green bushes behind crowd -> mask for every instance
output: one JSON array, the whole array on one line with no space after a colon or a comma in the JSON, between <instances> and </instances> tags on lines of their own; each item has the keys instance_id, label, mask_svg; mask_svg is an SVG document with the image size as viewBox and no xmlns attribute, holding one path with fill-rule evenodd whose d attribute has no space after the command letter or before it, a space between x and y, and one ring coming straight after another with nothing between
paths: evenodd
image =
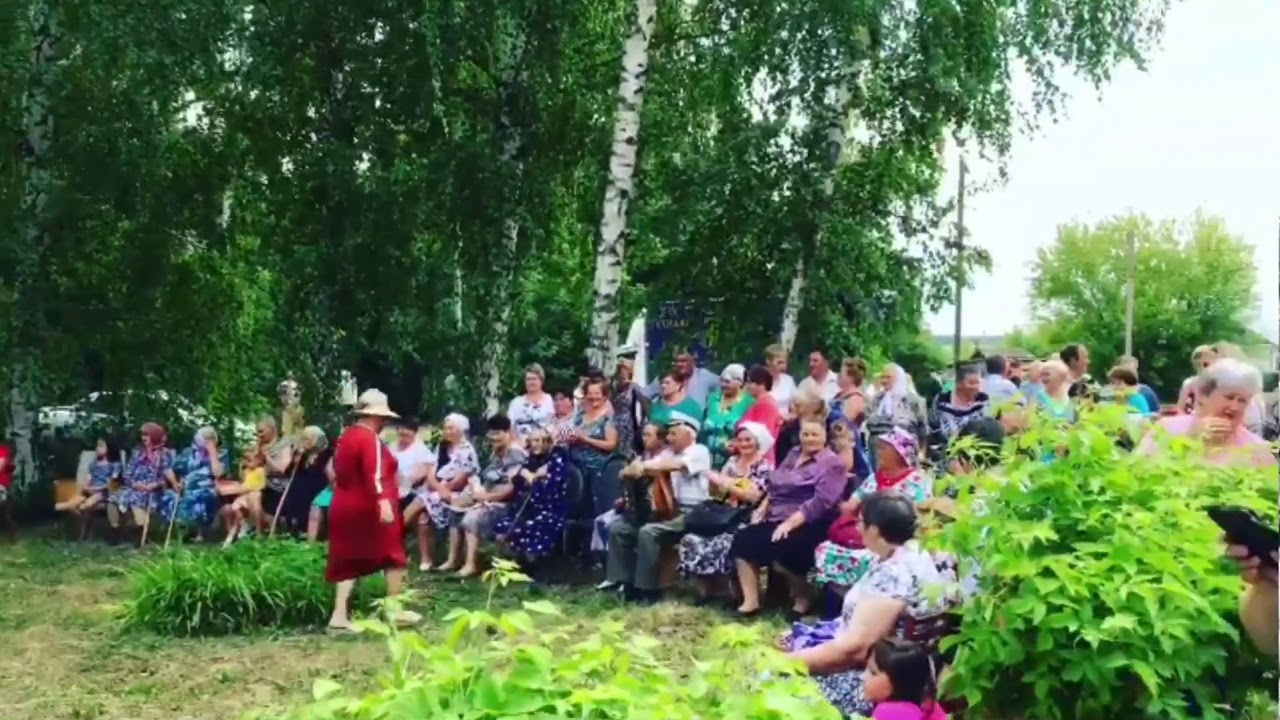
<instances>
[{"instance_id":1,"label":"green bushes behind crowd","mask_svg":"<svg viewBox=\"0 0 1280 720\"><path fill-rule=\"evenodd\" d=\"M333 587L325 582L325 546L290 540L242 541L228 548L204 551L181 548L166 551L145 562L135 579L125 609L126 624L170 636L212 636L245 633L260 629L312 627L326 624L332 607ZM385 584L379 576L358 583L354 601L358 609L369 609L372 600L385 594Z\"/></svg>"},{"instance_id":2,"label":"green bushes behind crowd","mask_svg":"<svg viewBox=\"0 0 1280 720\"><path fill-rule=\"evenodd\" d=\"M962 495L960 518L943 529L935 543L978 563L981 591L963 607L962 632L951 641L958 650L951 689L996 718L1193 718L1189 698L1204 709L1205 718L1222 717L1225 706L1245 707L1250 693L1276 685L1259 674L1275 662L1262 662L1238 628L1237 607L1243 587L1238 567L1224 560L1219 528L1204 513L1208 504L1248 505L1276 523L1278 487L1276 469L1209 466L1199 460L1193 443L1176 439L1153 458L1126 452L1115 443L1123 428L1122 408L1099 408L1070 428L1038 423L1006 450L1001 474L977 479Z\"/></svg>"}]
</instances>

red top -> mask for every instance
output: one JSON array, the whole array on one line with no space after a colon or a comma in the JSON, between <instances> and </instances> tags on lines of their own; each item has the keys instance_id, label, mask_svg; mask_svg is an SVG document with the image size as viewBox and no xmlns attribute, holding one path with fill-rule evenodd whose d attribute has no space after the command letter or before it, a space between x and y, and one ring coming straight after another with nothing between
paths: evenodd
<instances>
[{"instance_id":1,"label":"red top","mask_svg":"<svg viewBox=\"0 0 1280 720\"><path fill-rule=\"evenodd\" d=\"M0 469L0 485L6 489L11 487L14 475L12 454L8 445L0 442L0 461L3 465Z\"/></svg>"},{"instance_id":2,"label":"red top","mask_svg":"<svg viewBox=\"0 0 1280 720\"><path fill-rule=\"evenodd\" d=\"M743 422L756 422L766 427L776 442L783 422L783 416L774 398L767 392L761 394L746 411L739 422L739 428ZM774 449L770 448L765 457L773 464L775 458Z\"/></svg>"}]
</instances>

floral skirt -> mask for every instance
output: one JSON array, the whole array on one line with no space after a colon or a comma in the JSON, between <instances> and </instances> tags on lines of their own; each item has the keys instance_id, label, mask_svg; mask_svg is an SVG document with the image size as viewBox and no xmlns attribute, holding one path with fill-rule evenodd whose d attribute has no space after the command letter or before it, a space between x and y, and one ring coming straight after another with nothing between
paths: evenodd
<instances>
[{"instance_id":1,"label":"floral skirt","mask_svg":"<svg viewBox=\"0 0 1280 720\"><path fill-rule=\"evenodd\" d=\"M875 554L865 549L850 549L829 541L824 541L815 549L815 583L822 585L834 585L847 588L853 586L871 568L875 561Z\"/></svg>"},{"instance_id":2,"label":"floral skirt","mask_svg":"<svg viewBox=\"0 0 1280 720\"><path fill-rule=\"evenodd\" d=\"M736 531L723 533L710 537L706 537L689 534L684 536L679 543L679 571L686 576L700 577L730 575L734 570L734 561L728 554Z\"/></svg>"},{"instance_id":3,"label":"floral skirt","mask_svg":"<svg viewBox=\"0 0 1280 720\"><path fill-rule=\"evenodd\" d=\"M150 492L124 487L109 497L109 503L116 505L122 511L128 511L133 509L150 510L166 520L172 518L178 503L177 493L171 489L164 489Z\"/></svg>"},{"instance_id":4,"label":"floral skirt","mask_svg":"<svg viewBox=\"0 0 1280 720\"><path fill-rule=\"evenodd\" d=\"M217 518L221 503L220 499L215 490L212 486L187 487L178 504L178 521L188 524L203 526L211 526Z\"/></svg>"},{"instance_id":5,"label":"floral skirt","mask_svg":"<svg viewBox=\"0 0 1280 720\"><path fill-rule=\"evenodd\" d=\"M468 510L462 514L459 524L463 530L487 539L492 537L497 523L508 515L510 508L507 503L483 503Z\"/></svg>"}]
</instances>

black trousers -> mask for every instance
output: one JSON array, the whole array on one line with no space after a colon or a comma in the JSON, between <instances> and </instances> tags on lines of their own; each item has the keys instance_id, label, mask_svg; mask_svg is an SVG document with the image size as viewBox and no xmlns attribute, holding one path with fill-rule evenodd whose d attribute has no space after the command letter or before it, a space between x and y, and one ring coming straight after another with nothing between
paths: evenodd
<instances>
[{"instance_id":1,"label":"black trousers","mask_svg":"<svg viewBox=\"0 0 1280 720\"><path fill-rule=\"evenodd\" d=\"M730 557L743 560L760 568L765 568L776 564L788 572L802 577L814 568L816 547L825 540L830 523L825 522L807 523L789 533L787 537L774 542L772 536L781 522L764 522L743 527L734 536L730 550Z\"/></svg>"}]
</instances>

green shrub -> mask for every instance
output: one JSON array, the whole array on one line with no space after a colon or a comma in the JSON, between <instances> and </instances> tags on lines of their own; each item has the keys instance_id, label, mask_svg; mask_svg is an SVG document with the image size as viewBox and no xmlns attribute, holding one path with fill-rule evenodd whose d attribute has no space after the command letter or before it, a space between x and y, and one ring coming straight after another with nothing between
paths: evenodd
<instances>
[{"instance_id":1,"label":"green shrub","mask_svg":"<svg viewBox=\"0 0 1280 720\"><path fill-rule=\"evenodd\" d=\"M1190 718L1186 700L1189 693L1205 708L1205 717L1221 717L1225 706L1246 707L1250 691L1275 687L1261 675L1274 661L1262 662L1238 631L1237 606L1243 586L1236 567L1223 559L1218 527L1203 513L1206 504L1231 503L1253 507L1275 522L1277 511L1277 470L1211 467L1196 459L1190 442L1178 439L1159 457L1141 457L1116 449L1115 437L1122 419L1113 407L1090 412L1070 431L1040 423L1019 439L1020 451L1006 448L1007 473L975 480L976 500L962 501L961 517L940 532L938 542L961 557L978 561L981 592L963 607L962 631L952 641L958 649L952 687L984 715L1002 718ZM1044 448L1060 449L1054 462L1041 462Z\"/></svg>"},{"instance_id":2,"label":"green shrub","mask_svg":"<svg viewBox=\"0 0 1280 720\"><path fill-rule=\"evenodd\" d=\"M134 582L124 615L128 625L143 628L160 634L178 636L212 636L243 633L262 628L291 628L324 625L332 609L333 587L324 580L326 559L324 546L289 540L239 542L227 549L170 549L143 564ZM357 608L369 608L372 599L385 594L385 583L378 577L359 582L354 600Z\"/></svg>"},{"instance_id":3,"label":"green shrub","mask_svg":"<svg viewBox=\"0 0 1280 720\"><path fill-rule=\"evenodd\" d=\"M628 632L622 623L607 619L586 628L567 623L550 602L526 602L521 610L494 616L487 608L454 610L445 620L453 625L444 642L429 643L416 633L400 632L379 622L364 622L362 627L386 637L391 663L376 692L363 697L349 696L334 680L318 680L313 687L315 701L286 715L291 720L368 720L387 718L418 718L483 720L561 718L683 720L791 720L836 720L840 714L823 700L810 680L795 674L793 665L765 642L756 629L736 624L716 629L704 652L666 664L655 656L660 640ZM528 579L515 574L512 564L502 562L486 576L492 587Z\"/></svg>"}]
</instances>

